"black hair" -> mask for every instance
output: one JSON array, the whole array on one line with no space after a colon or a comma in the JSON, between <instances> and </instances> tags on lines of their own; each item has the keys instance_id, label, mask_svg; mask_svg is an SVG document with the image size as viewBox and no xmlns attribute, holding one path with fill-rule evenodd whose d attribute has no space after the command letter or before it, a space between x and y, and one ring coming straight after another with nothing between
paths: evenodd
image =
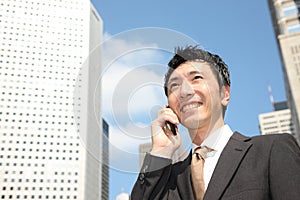
<instances>
[{"instance_id":1,"label":"black hair","mask_svg":"<svg viewBox=\"0 0 300 200\"><path fill-rule=\"evenodd\" d=\"M230 86L231 82L230 81L230 75L228 67L222 59L217 55L200 48L197 44L196 46L188 46L184 48L179 47L175 48L175 54L168 64L169 68L165 76L164 90L167 97L168 95L168 89L167 85L170 77L173 71L180 65L188 61L204 61L210 64L210 66L216 69L217 70L213 70L214 74L218 77L217 78L220 88L224 85Z\"/></svg>"}]
</instances>

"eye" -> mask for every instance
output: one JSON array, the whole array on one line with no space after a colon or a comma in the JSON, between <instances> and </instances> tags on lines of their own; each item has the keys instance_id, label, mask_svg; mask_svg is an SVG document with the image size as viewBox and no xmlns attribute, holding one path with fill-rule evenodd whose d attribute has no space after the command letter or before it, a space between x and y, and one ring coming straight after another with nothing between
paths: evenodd
<instances>
[{"instance_id":1,"label":"eye","mask_svg":"<svg viewBox=\"0 0 300 200\"><path fill-rule=\"evenodd\" d=\"M179 84L174 82L172 83L171 83L169 87L170 87L171 90L179 86Z\"/></svg>"},{"instance_id":2,"label":"eye","mask_svg":"<svg viewBox=\"0 0 300 200\"><path fill-rule=\"evenodd\" d=\"M200 75L195 75L194 78L194 80L202 79L204 78Z\"/></svg>"}]
</instances>

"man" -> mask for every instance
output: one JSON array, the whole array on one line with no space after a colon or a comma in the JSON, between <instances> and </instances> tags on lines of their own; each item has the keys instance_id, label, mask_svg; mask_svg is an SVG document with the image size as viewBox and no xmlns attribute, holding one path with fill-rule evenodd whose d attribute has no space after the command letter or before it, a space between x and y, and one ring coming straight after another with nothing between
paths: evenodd
<instances>
[{"instance_id":1,"label":"man","mask_svg":"<svg viewBox=\"0 0 300 200\"><path fill-rule=\"evenodd\" d=\"M268 199L275 199L294 200L300 198L300 150L294 138L288 134L247 137L237 132L233 132L228 125L224 123L225 112L230 99L230 78L227 66L220 57L197 47L182 48L178 48L174 56L169 63L169 69L165 78L165 92L168 98L168 106L164 106L159 112L157 118L151 123L152 141L152 151L146 154L142 168L131 194L131 199L169 199L173 200L180 199L188 200L193 199L205 199L209 200L220 199L249 199L253 200ZM167 123L180 124L187 128L193 144L191 152L187 158L183 161L172 164L171 158L175 151L180 147L181 139L177 127L175 134L168 128Z\"/></svg>"}]
</instances>

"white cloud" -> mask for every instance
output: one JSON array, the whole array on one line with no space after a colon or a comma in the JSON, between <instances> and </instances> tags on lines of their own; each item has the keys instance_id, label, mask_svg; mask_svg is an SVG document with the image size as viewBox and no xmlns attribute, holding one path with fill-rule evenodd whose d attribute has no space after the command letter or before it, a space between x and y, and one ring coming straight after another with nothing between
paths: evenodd
<instances>
[{"instance_id":1,"label":"white cloud","mask_svg":"<svg viewBox=\"0 0 300 200\"><path fill-rule=\"evenodd\" d=\"M120 150L132 153L137 153L139 144L146 143L151 141L151 135L149 126L148 126L144 124L137 125L139 124L129 124L126 126L121 127L115 126L111 127L110 130L110 145L115 146L115 148L119 148ZM138 132L134 131L137 129L141 130Z\"/></svg>"},{"instance_id":2,"label":"white cloud","mask_svg":"<svg viewBox=\"0 0 300 200\"><path fill-rule=\"evenodd\" d=\"M151 62L159 61L163 58L163 54L157 52L161 50L157 44L153 43L145 43L143 40L139 41L137 38L134 40L127 38L127 36L122 37L117 35L118 36L112 36L107 33L105 35L105 40L102 45L102 63L104 70L111 67L111 64L117 62L122 63L128 66L135 66L140 65Z\"/></svg>"},{"instance_id":3,"label":"white cloud","mask_svg":"<svg viewBox=\"0 0 300 200\"><path fill-rule=\"evenodd\" d=\"M110 157L110 167L121 171L132 172L139 172L139 167L138 167L140 155L139 152L139 145L142 144L151 142L150 131L151 130L147 127L139 130L143 131L135 132L136 127L131 124L126 127L118 127L116 126L110 127L110 137L109 141L110 143L109 147ZM136 135L131 135L132 132ZM142 135L140 138L138 134Z\"/></svg>"},{"instance_id":4,"label":"white cloud","mask_svg":"<svg viewBox=\"0 0 300 200\"><path fill-rule=\"evenodd\" d=\"M110 128L110 137L109 135L110 147L111 163L114 163L115 158L122 156L128 160L138 158L138 148L140 143L146 143L151 141L149 124L156 115L158 108L165 104L166 100L163 93L163 77L166 70L166 59L155 44L147 44L137 41L131 42L123 39L110 37L107 33L105 37L108 42L104 42L102 51L103 57L102 89L101 93L102 97L102 111L104 118L108 121Z\"/></svg>"},{"instance_id":5,"label":"white cloud","mask_svg":"<svg viewBox=\"0 0 300 200\"><path fill-rule=\"evenodd\" d=\"M158 50L152 49L148 49L148 47L156 47L156 44L145 44L136 42L130 43L119 38L110 38L108 44L103 45L104 70L102 76L102 111L104 115L109 118L113 115L118 118L127 117L131 115L141 114L146 112L147 116L145 117L149 117L149 111L153 107L164 102L162 83L163 85L163 77L166 70L164 58ZM105 37L109 38L108 33Z\"/></svg>"}]
</instances>

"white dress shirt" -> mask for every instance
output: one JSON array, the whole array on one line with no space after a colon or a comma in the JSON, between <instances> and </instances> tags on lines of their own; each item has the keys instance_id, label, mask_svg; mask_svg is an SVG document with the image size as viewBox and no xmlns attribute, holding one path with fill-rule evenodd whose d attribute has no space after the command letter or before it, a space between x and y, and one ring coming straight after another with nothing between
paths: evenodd
<instances>
[{"instance_id":1,"label":"white dress shirt","mask_svg":"<svg viewBox=\"0 0 300 200\"><path fill-rule=\"evenodd\" d=\"M207 154L207 158L205 159L204 168L204 173L205 189L207 189L208 184L211 178L219 158L223 150L233 133L230 127L226 124L212 133L212 134L207 137L200 146L205 146L214 150ZM197 145L193 144L192 149L194 152L194 149L198 147Z\"/></svg>"}]
</instances>

